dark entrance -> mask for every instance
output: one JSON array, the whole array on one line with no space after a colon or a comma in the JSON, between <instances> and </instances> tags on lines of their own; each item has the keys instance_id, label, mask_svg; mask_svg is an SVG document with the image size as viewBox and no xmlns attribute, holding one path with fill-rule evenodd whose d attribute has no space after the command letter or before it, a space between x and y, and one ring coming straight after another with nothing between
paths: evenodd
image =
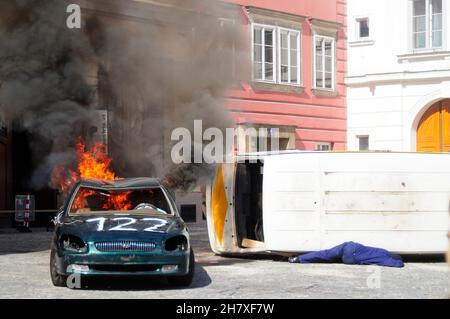
<instances>
[{"instance_id":1,"label":"dark entrance","mask_svg":"<svg viewBox=\"0 0 450 319\"><path fill-rule=\"evenodd\" d=\"M8 167L9 163L8 156L8 144L6 128L2 128L0 122L0 211L4 211L8 209L8 197L10 192L10 188L8 182ZM0 214L0 225L9 224L9 216L6 214Z\"/></svg>"},{"instance_id":2,"label":"dark entrance","mask_svg":"<svg viewBox=\"0 0 450 319\"><path fill-rule=\"evenodd\" d=\"M49 180L44 176L41 185L33 185L31 180L33 173L40 165L48 152L47 151L48 145L40 145L36 143L30 144L31 140L30 134L25 131L17 129L13 129L12 136L12 157L13 195L12 202L9 207L14 207L14 195L22 195L31 194L35 196L35 203L36 215L36 221L30 226L47 226L57 209L57 191L49 188L48 185ZM31 146L36 149L33 153L31 150ZM15 219L11 216L11 222Z\"/></svg>"},{"instance_id":3,"label":"dark entrance","mask_svg":"<svg viewBox=\"0 0 450 319\"><path fill-rule=\"evenodd\" d=\"M186 222L196 222L196 205L181 205L181 215L182 219Z\"/></svg>"}]
</instances>

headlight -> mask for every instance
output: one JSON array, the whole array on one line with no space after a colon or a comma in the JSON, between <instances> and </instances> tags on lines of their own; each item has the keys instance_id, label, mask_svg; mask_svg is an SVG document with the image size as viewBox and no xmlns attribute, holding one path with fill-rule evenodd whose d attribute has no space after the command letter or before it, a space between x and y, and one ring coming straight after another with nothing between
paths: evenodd
<instances>
[{"instance_id":1,"label":"headlight","mask_svg":"<svg viewBox=\"0 0 450 319\"><path fill-rule=\"evenodd\" d=\"M87 252L87 247L84 241L80 238L76 236L72 235L62 235L61 237L61 241L63 249L67 251L81 253Z\"/></svg>"},{"instance_id":2,"label":"headlight","mask_svg":"<svg viewBox=\"0 0 450 319\"><path fill-rule=\"evenodd\" d=\"M167 232L169 233L175 231L179 231L183 228L182 224L178 222L175 222L173 223L168 227Z\"/></svg>"},{"instance_id":3,"label":"headlight","mask_svg":"<svg viewBox=\"0 0 450 319\"><path fill-rule=\"evenodd\" d=\"M177 236L167 239L165 243L165 250L168 251L176 251L174 250L186 251L188 248L188 244L186 236L180 235L178 236Z\"/></svg>"}]
</instances>

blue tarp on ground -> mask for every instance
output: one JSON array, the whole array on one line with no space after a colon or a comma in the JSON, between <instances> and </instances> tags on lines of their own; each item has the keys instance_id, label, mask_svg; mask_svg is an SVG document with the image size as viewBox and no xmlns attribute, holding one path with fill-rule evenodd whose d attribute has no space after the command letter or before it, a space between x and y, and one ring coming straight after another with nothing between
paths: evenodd
<instances>
[{"instance_id":1,"label":"blue tarp on ground","mask_svg":"<svg viewBox=\"0 0 450 319\"><path fill-rule=\"evenodd\" d=\"M318 251L305 254L290 258L289 261L295 263L327 263L342 262L346 264L371 265L375 265L391 267L403 267L404 265L400 256L395 255L384 249L365 246L361 244L353 242L346 242L342 244L327 250Z\"/></svg>"}]
</instances>

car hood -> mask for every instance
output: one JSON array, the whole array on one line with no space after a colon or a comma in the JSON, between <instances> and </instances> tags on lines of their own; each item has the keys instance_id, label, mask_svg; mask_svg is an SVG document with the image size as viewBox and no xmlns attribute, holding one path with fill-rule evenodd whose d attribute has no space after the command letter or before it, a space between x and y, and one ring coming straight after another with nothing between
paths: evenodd
<instances>
[{"instance_id":1,"label":"car hood","mask_svg":"<svg viewBox=\"0 0 450 319\"><path fill-rule=\"evenodd\" d=\"M175 216L162 214L148 215L134 214L96 214L87 216L66 217L62 223L60 230L61 233L76 235L87 241L110 240L141 240L165 237L170 233L178 233L184 230L185 226L181 219Z\"/></svg>"}]
</instances>

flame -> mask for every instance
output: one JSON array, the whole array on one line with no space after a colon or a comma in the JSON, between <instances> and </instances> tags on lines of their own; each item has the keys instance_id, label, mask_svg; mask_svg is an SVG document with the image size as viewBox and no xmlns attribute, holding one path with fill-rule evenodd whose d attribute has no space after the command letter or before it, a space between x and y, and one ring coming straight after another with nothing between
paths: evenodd
<instances>
[{"instance_id":1,"label":"flame","mask_svg":"<svg viewBox=\"0 0 450 319\"><path fill-rule=\"evenodd\" d=\"M89 149L91 150L86 151L86 146L82 139L79 139L76 148L78 160L78 170L80 178L93 178L107 180L115 180L120 179L115 174L110 168L112 160L106 153L106 147L101 143L96 143Z\"/></svg>"},{"instance_id":2,"label":"flame","mask_svg":"<svg viewBox=\"0 0 450 319\"><path fill-rule=\"evenodd\" d=\"M95 143L87 150L86 143L79 137L76 145L77 167L75 171L62 165L55 167L52 174L52 184L58 188L62 193L67 194L80 179L99 179L112 181L121 179L114 172L111 168L112 159L107 155L105 145L101 143ZM109 210L128 210L132 209L132 205L129 200L129 196L131 192L125 192L113 192L105 201L103 208ZM78 193L71 208L78 209L85 207L86 198L97 193L96 191L85 189Z\"/></svg>"},{"instance_id":3,"label":"flame","mask_svg":"<svg viewBox=\"0 0 450 319\"><path fill-rule=\"evenodd\" d=\"M132 209L133 207L129 199L131 191L122 191L120 192L111 193L108 197L104 197L102 209L107 210L127 211ZM98 196L99 192L94 190L88 189L80 189L72 205L71 210L73 212L86 207L86 200L88 197L93 195Z\"/></svg>"}]
</instances>

